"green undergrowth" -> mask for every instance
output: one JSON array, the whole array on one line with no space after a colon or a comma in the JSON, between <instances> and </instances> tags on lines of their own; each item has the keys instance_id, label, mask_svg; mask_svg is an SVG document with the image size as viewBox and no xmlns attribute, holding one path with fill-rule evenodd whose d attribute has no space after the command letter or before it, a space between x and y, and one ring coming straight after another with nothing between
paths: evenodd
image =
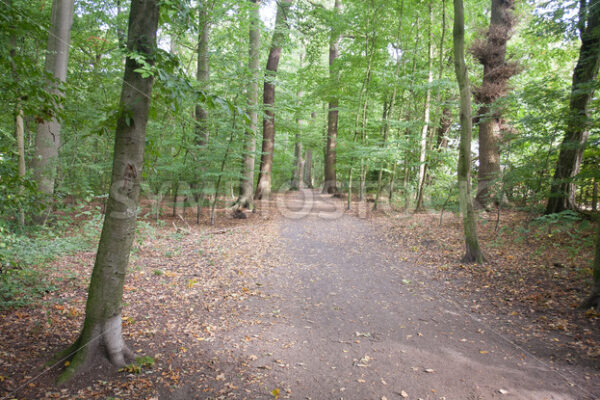
<instances>
[{"instance_id":1,"label":"green undergrowth","mask_svg":"<svg viewBox=\"0 0 600 400\"><path fill-rule=\"evenodd\" d=\"M49 264L59 258L82 251L89 251L95 248L99 239L103 218L100 212L95 212L90 215L85 214L86 219L69 227L60 226L41 228L23 233L15 233L0 224L0 311L29 305L37 300L47 293L57 290L61 278L51 277ZM138 241L153 235L153 228L144 222L138 225Z\"/></svg>"}]
</instances>

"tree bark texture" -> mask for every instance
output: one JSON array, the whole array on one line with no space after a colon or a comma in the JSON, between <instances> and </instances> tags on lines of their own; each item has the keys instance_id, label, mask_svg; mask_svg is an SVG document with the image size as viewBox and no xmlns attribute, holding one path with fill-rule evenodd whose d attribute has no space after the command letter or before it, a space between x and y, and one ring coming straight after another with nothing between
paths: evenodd
<instances>
[{"instance_id":1,"label":"tree bark texture","mask_svg":"<svg viewBox=\"0 0 600 400\"><path fill-rule=\"evenodd\" d=\"M437 147L438 151L444 149L448 147L448 137L447 135L451 127L452 123L452 115L450 109L446 103L443 108L441 113L440 120L437 133Z\"/></svg>"},{"instance_id":2,"label":"tree bark texture","mask_svg":"<svg viewBox=\"0 0 600 400\"><path fill-rule=\"evenodd\" d=\"M18 166L18 176L20 180L24 179L26 174L25 153L24 126L24 113L21 104L21 98L19 94L17 95L14 112L14 124L15 136L17 144ZM17 40L13 32L10 36L10 61L13 79L17 82L19 78L15 60L17 53ZM25 224L25 214L23 209L18 210L18 222L22 228ZM13 11L12 0L10 0L8 4L9 10ZM21 195L24 191L22 184L19 189ZM14 25L10 27L14 29Z\"/></svg>"},{"instance_id":3,"label":"tree bark texture","mask_svg":"<svg viewBox=\"0 0 600 400\"><path fill-rule=\"evenodd\" d=\"M92 364L95 357L100 356L107 357L114 366L122 366L133 357L123 340L121 330L121 316L123 285L131 247L135 232L138 202L142 172L145 141L145 133L151 96L153 77L144 78L134 70L143 67L132 58L127 57L120 102L121 112L117 122L115 140L111 184L104 223L89 288L84 325L76 342L58 357L68 356L70 363L58 381L65 381ZM132 0L129 22L127 45L128 51L143 55L148 63L153 64L156 50L156 33L158 24L159 10L158 0Z\"/></svg>"},{"instance_id":4,"label":"tree bark texture","mask_svg":"<svg viewBox=\"0 0 600 400\"><path fill-rule=\"evenodd\" d=\"M311 189L314 187L312 171L312 160L313 156L312 154L313 150L309 148L305 150L304 174L304 183L305 187Z\"/></svg>"},{"instance_id":5,"label":"tree bark texture","mask_svg":"<svg viewBox=\"0 0 600 400\"><path fill-rule=\"evenodd\" d=\"M339 112L338 113L339 100L337 94L330 99L328 106L327 133L327 142L325 154L323 193L333 193L337 192L336 164L337 152L337 142L338 122ZM339 69L336 64L336 60L339 56L340 31L333 26L330 34L329 61L329 77L333 85L337 88L339 80ZM334 7L334 13L337 17L341 12L341 0L335 0Z\"/></svg>"},{"instance_id":6,"label":"tree bark texture","mask_svg":"<svg viewBox=\"0 0 600 400\"><path fill-rule=\"evenodd\" d=\"M455 70L460 93L460 122L461 128L458 166L457 170L460 208L462 215L466 252L462 262L470 262L483 263L485 259L479 245L476 228L475 218L470 190L471 143L472 137L472 118L471 91L464 56L464 8L462 0L454 0L454 26L453 30L454 48L454 58Z\"/></svg>"},{"instance_id":7,"label":"tree bark texture","mask_svg":"<svg viewBox=\"0 0 600 400\"><path fill-rule=\"evenodd\" d=\"M48 91L57 96L64 96L58 86L58 82L64 83L66 81L69 51L71 27L73 22L74 0L54 0L52 6L51 26L48 38L48 45L45 64L45 70L54 77L55 82L48 82ZM58 155L60 144L60 133L61 125L56 115L42 116L49 119L38 124L35 142L35 149L33 161L33 175L40 191L49 195L53 195L58 161Z\"/></svg>"},{"instance_id":8,"label":"tree bark texture","mask_svg":"<svg viewBox=\"0 0 600 400\"><path fill-rule=\"evenodd\" d=\"M506 62L506 45L511 36L514 23L513 13L514 5L514 0L492 0L490 24L485 41L476 42L471 51L484 67L484 72L482 86L475 91L476 100L482 104L476 116L479 122L479 161L478 184L476 199L479 206L487 208L491 200L491 194L490 188L500 175L500 146L502 119L501 109L494 106L495 102L506 94L508 79L517 72L516 63Z\"/></svg>"},{"instance_id":9,"label":"tree bark texture","mask_svg":"<svg viewBox=\"0 0 600 400\"><path fill-rule=\"evenodd\" d=\"M249 56L248 67L251 75L248 90L247 106L250 123L246 133L246 139L243 163L242 179L240 183L239 197L237 201L237 207L242 208L252 208L253 206L255 157L258 114L257 110L260 51L259 4L261 0L249 0L252 3L250 11L249 50Z\"/></svg>"},{"instance_id":10,"label":"tree bark texture","mask_svg":"<svg viewBox=\"0 0 600 400\"><path fill-rule=\"evenodd\" d=\"M427 153L427 141L430 119L431 87L433 80L433 9L432 0L429 3L429 29L428 52L428 75L426 95L424 111L424 124L422 129L420 145L419 169L417 195L415 211L422 211L424 207L423 204L423 199L425 182Z\"/></svg>"},{"instance_id":11,"label":"tree bark texture","mask_svg":"<svg viewBox=\"0 0 600 400\"><path fill-rule=\"evenodd\" d=\"M288 35L287 18L293 0L281 0L278 4L274 31L266 68L263 95L263 99L264 109L262 151L259 174L255 196L255 199L269 198L271 191L271 187L274 144L275 132L274 110L275 94L275 86L274 79L276 75L283 45L286 40Z\"/></svg>"},{"instance_id":12,"label":"tree bark texture","mask_svg":"<svg viewBox=\"0 0 600 400\"><path fill-rule=\"evenodd\" d=\"M207 0L201 0L198 18L199 24L196 77L201 89L206 92L209 87L210 76L209 55L209 47L210 25L209 11L207 5ZM209 141L210 133L208 127L208 110L200 104L195 105L195 118L196 122L195 129L195 140L198 152L205 151ZM196 222L200 224L201 211L204 198L204 184L201 180L204 178L202 177L196 177L194 182L190 185L194 194L194 198L197 205ZM200 157L197 157L200 164L198 170L202 176L205 169Z\"/></svg>"},{"instance_id":13,"label":"tree bark texture","mask_svg":"<svg viewBox=\"0 0 600 400\"><path fill-rule=\"evenodd\" d=\"M598 230L596 243L595 250L595 256L592 269L593 271L593 284L592 291L589 297L582 303L582 308L592 308L600 309L600 221L598 224Z\"/></svg>"},{"instance_id":14,"label":"tree bark texture","mask_svg":"<svg viewBox=\"0 0 600 400\"><path fill-rule=\"evenodd\" d=\"M581 44L579 58L573 72L571 92L569 106L569 112L566 123L565 135L560 146L559 155L545 213L550 214L576 208L574 179L579 172L583 156L583 152L589 135L589 113L588 106L593 97L594 91L594 83L597 79L600 62L600 0L581 0L579 9Z\"/></svg>"}]
</instances>

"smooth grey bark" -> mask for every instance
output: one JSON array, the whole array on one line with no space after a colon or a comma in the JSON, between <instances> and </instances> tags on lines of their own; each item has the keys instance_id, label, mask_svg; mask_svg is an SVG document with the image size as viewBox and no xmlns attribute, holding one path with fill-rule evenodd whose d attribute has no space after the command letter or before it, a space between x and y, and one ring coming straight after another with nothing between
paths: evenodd
<instances>
[{"instance_id":1,"label":"smooth grey bark","mask_svg":"<svg viewBox=\"0 0 600 400\"><path fill-rule=\"evenodd\" d=\"M303 157L303 146L301 140L300 133L297 133L296 136L295 148L294 155L295 153L294 171L292 179L291 190L297 190L302 189L304 185L304 169L305 161ZM302 120L297 120L297 125L300 130L303 122Z\"/></svg>"},{"instance_id":2,"label":"smooth grey bark","mask_svg":"<svg viewBox=\"0 0 600 400\"><path fill-rule=\"evenodd\" d=\"M295 135L294 164L294 170L292 176L291 185L290 190L298 190L303 188L304 180L304 165L302 137L305 122L300 115L297 115L296 122L297 127ZM298 102L300 104L304 93L301 89L297 94ZM299 66L301 71L303 67L304 54L301 54Z\"/></svg>"},{"instance_id":3,"label":"smooth grey bark","mask_svg":"<svg viewBox=\"0 0 600 400\"><path fill-rule=\"evenodd\" d=\"M389 132L388 115L391 110L393 99L388 107L388 102L384 99L383 109L382 122L383 140L382 147L386 147ZM378 181L376 194L374 203L373 210L377 210L379 204L382 187L383 177L383 166L379 169L378 176ZM395 86L394 91L395 93Z\"/></svg>"},{"instance_id":4,"label":"smooth grey bark","mask_svg":"<svg viewBox=\"0 0 600 400\"><path fill-rule=\"evenodd\" d=\"M427 146L427 142L430 119L431 97L431 87L433 80L433 25L434 21L433 16L433 7L432 0L429 1L429 28L428 51L428 74L426 96L424 110L424 123L421 134L420 145L419 168L417 194L415 211L418 212L423 210L423 200L426 170Z\"/></svg>"},{"instance_id":5,"label":"smooth grey bark","mask_svg":"<svg viewBox=\"0 0 600 400\"><path fill-rule=\"evenodd\" d=\"M557 163L545 212L546 214L557 213L564 210L576 208L575 196L576 190L573 180L579 172L589 132L590 119L589 112L589 104L593 99L595 83L597 79L600 65L600 0L580 0L579 23L581 42L579 57L573 73L568 116L566 122L565 135L561 144Z\"/></svg>"},{"instance_id":6,"label":"smooth grey bark","mask_svg":"<svg viewBox=\"0 0 600 400\"><path fill-rule=\"evenodd\" d=\"M333 193L337 192L336 162L337 154L337 143L338 121L339 113L338 109L339 105L339 100L336 94L329 100L328 109L327 132L327 142L325 152L323 193ZM336 60L339 56L339 43L341 34L335 23L330 32L329 63L329 79L336 88L339 82L339 68L336 64ZM335 0L334 7L334 15L337 16L341 14L341 0Z\"/></svg>"},{"instance_id":7,"label":"smooth grey bark","mask_svg":"<svg viewBox=\"0 0 600 400\"><path fill-rule=\"evenodd\" d=\"M14 128L17 145L18 165L18 177L23 180L26 174L25 153L24 126L24 113L21 104L22 99L18 94L14 110ZM16 82L19 78L15 59L16 55L16 38L13 32L10 37L10 61L13 78ZM25 214L23 209L18 210L18 222L22 228L25 224ZM10 11L13 12L12 0L9 0L8 6ZM20 194L23 194L24 190L22 184L19 188ZM14 25L10 27L14 29Z\"/></svg>"},{"instance_id":8,"label":"smooth grey bark","mask_svg":"<svg viewBox=\"0 0 600 400\"><path fill-rule=\"evenodd\" d=\"M199 25L197 59L197 65L196 78L199 83L202 90L206 92L209 86L210 76L209 53L210 20L209 16L208 1L204 0L199 3L200 8L198 18ZM205 151L209 141L208 116L209 118L208 110L200 104L195 105L195 118L196 122L195 129L195 141L199 151ZM196 223L199 224L202 212L202 207L204 200L204 184L197 177L195 181L190 185L194 193L195 201L197 205L196 218ZM202 173L206 167L200 162L199 171Z\"/></svg>"},{"instance_id":9,"label":"smooth grey bark","mask_svg":"<svg viewBox=\"0 0 600 400\"><path fill-rule=\"evenodd\" d=\"M52 6L51 25L48 38L48 45L45 64L45 69L55 80L47 82L47 90L53 94L60 97L64 95L58 85L66 81L70 41L71 28L73 20L74 0L54 0ZM35 149L33 161L33 175L39 190L48 195L53 195L58 161L58 154L61 141L60 136L61 125L56 115L51 115L50 119L38 124L35 142ZM55 104L57 108L61 104Z\"/></svg>"},{"instance_id":10,"label":"smooth grey bark","mask_svg":"<svg viewBox=\"0 0 600 400\"><path fill-rule=\"evenodd\" d=\"M304 184L306 188L312 189L314 186L312 171L312 168L313 150L309 148L310 149L306 149L305 153L304 172L303 176L304 178Z\"/></svg>"},{"instance_id":11,"label":"smooth grey bark","mask_svg":"<svg viewBox=\"0 0 600 400\"><path fill-rule=\"evenodd\" d=\"M257 107L258 101L258 87L259 73L260 47L259 8L260 0L248 0L252 3L250 10L249 49L249 57L248 66L251 76L248 88L247 108L250 121L249 127L245 130L246 135L246 139L243 164L242 178L240 184L239 196L237 203L237 208L253 208L253 203L255 158L256 146L256 140L258 117Z\"/></svg>"},{"instance_id":12,"label":"smooth grey bark","mask_svg":"<svg viewBox=\"0 0 600 400\"><path fill-rule=\"evenodd\" d=\"M84 323L81 333L73 345L57 356L57 360L68 357L70 364L60 377L58 382L64 382L93 364L95 357L105 357L116 366L122 367L134 357L123 341L121 330L121 317L123 286L136 226L145 142L145 134L153 82L153 76L144 78L134 70L143 67L132 58L127 57L120 101L120 114L117 121L111 183L105 218L89 288ZM127 49L144 57L150 65L154 62L156 47L156 35L159 13L159 0L132 0L128 29Z\"/></svg>"},{"instance_id":13,"label":"smooth grey bark","mask_svg":"<svg viewBox=\"0 0 600 400\"><path fill-rule=\"evenodd\" d=\"M464 8L462 0L454 0L454 24L453 31L454 63L460 94L460 121L461 129L459 149L459 156L457 172L458 177L459 197L460 208L462 216L466 251L463 262L483 263L485 258L479 246L470 187L470 176L472 129L472 116L471 91L464 56Z\"/></svg>"},{"instance_id":14,"label":"smooth grey bark","mask_svg":"<svg viewBox=\"0 0 600 400\"><path fill-rule=\"evenodd\" d=\"M263 95L263 100L264 108L262 151L259 174L255 195L255 199L269 198L271 191L272 169L275 132L275 125L274 120L275 114L273 109L275 100L275 88L274 79L276 75L283 45L288 36L287 19L290 8L293 0L281 0L277 5L277 11L274 31L266 68Z\"/></svg>"}]
</instances>

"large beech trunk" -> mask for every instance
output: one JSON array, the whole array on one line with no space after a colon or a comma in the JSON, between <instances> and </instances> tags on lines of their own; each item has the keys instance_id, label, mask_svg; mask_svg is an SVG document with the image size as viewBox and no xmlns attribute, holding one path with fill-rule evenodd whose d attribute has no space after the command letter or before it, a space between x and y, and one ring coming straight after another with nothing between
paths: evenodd
<instances>
[{"instance_id":1,"label":"large beech trunk","mask_svg":"<svg viewBox=\"0 0 600 400\"><path fill-rule=\"evenodd\" d=\"M17 96L14 112L14 120L15 136L17 144L18 164L18 175L20 179L24 179L26 174L25 153L24 126L24 114L21 105L21 97ZM18 82L19 77L15 60L17 53L17 40L13 33L10 37L10 61L13 79ZM18 222L22 228L25 224L25 217L24 210L20 209L18 213ZM8 4L9 10L13 11L12 0L10 0ZM23 193L24 188L20 185L19 192ZM14 19L14 15L10 17Z\"/></svg>"},{"instance_id":2,"label":"large beech trunk","mask_svg":"<svg viewBox=\"0 0 600 400\"><path fill-rule=\"evenodd\" d=\"M312 171L312 149L308 148L305 152L304 169L303 179L304 177L304 184L307 188L311 189L314 187Z\"/></svg>"},{"instance_id":3,"label":"large beech trunk","mask_svg":"<svg viewBox=\"0 0 600 400\"><path fill-rule=\"evenodd\" d=\"M51 26L48 38L48 46L45 65L46 71L52 75L55 81L48 83L48 91L57 96L62 96L57 83L66 81L71 28L73 19L74 0L54 0L52 6ZM61 125L56 116L52 115L49 120L44 121L38 125L35 143L35 152L33 160L33 175L40 191L49 195L53 195L58 161L58 153L60 145L60 135Z\"/></svg>"},{"instance_id":4,"label":"large beech trunk","mask_svg":"<svg viewBox=\"0 0 600 400\"><path fill-rule=\"evenodd\" d=\"M433 81L433 9L432 0L429 3L429 29L428 52L428 75L425 105L424 110L424 124L422 130L420 144L419 171L415 212L422 211L424 207L423 202L424 191L426 171L427 149L427 141L430 121L431 95L431 85Z\"/></svg>"},{"instance_id":5,"label":"large beech trunk","mask_svg":"<svg viewBox=\"0 0 600 400\"><path fill-rule=\"evenodd\" d=\"M276 5L278 6L274 31L266 68L263 96L264 109L262 151L259 174L255 196L256 199L269 198L271 191L271 185L275 131L274 117L275 85L273 81L276 75L282 50L282 46L288 35L288 30L286 26L287 16L291 6L292 0L282 0Z\"/></svg>"},{"instance_id":6,"label":"large beech trunk","mask_svg":"<svg viewBox=\"0 0 600 400\"><path fill-rule=\"evenodd\" d=\"M476 98L482 105L478 112L479 128L479 162L478 185L476 199L479 206L487 208L491 201L492 193L490 189L493 184L500 176L500 146L502 118L500 110L492 104L506 94L508 80L516 71L515 63L506 62L506 46L509 39L514 22L512 11L514 7L514 0L491 0L491 11L490 24L486 40L478 42L471 50L484 67L482 86L476 91Z\"/></svg>"},{"instance_id":7,"label":"large beech trunk","mask_svg":"<svg viewBox=\"0 0 600 400\"><path fill-rule=\"evenodd\" d=\"M567 119L564 139L560 146L559 156L545 213L550 214L576 208L574 179L579 172L583 156L583 152L589 135L589 116L588 106L593 97L594 91L594 83L597 79L600 62L600 0L580 0L580 18L579 25L581 37L581 45L578 61L573 72L571 93L569 107L569 115Z\"/></svg>"},{"instance_id":8,"label":"large beech trunk","mask_svg":"<svg viewBox=\"0 0 600 400\"><path fill-rule=\"evenodd\" d=\"M209 14L207 6L207 0L200 1L199 20L199 26L197 58L197 65L196 78L199 83L202 90L207 91L209 86L210 75L209 58L209 46L210 24ZM205 151L209 140L208 117L208 110L198 103L195 108L195 118L196 122L195 129L195 142L199 151ZM204 184L197 177L195 181L190 185L194 193L195 201L197 205L196 222L200 224L202 206L204 201ZM205 169L205 165L200 164L199 171L202 173Z\"/></svg>"},{"instance_id":9,"label":"large beech trunk","mask_svg":"<svg viewBox=\"0 0 600 400\"><path fill-rule=\"evenodd\" d=\"M117 121L113 160L112 177L105 218L89 289L83 328L76 342L58 357L68 356L70 363L58 381L65 381L81 370L93 365L95 357L107 357L114 366L122 366L133 357L123 341L121 330L121 313L123 288L130 251L135 232L139 192L142 173L146 128L153 81L152 77L144 78L134 70L143 67L132 58L127 57L120 102L121 113ZM156 46L156 35L159 12L158 0L132 0L129 22L127 45L128 51L143 56L149 64L153 63Z\"/></svg>"},{"instance_id":10,"label":"large beech trunk","mask_svg":"<svg viewBox=\"0 0 600 400\"><path fill-rule=\"evenodd\" d=\"M246 139L242 174L243 176L240 183L239 197L237 201L237 207L242 208L253 208L253 193L256 145L256 139L258 115L257 109L258 97L259 64L260 56L260 40L259 17L259 6L260 0L249 0L252 3L250 15L249 46L249 58L248 65L251 75L251 79L248 88L248 96L247 103L250 122L248 129L246 131Z\"/></svg>"},{"instance_id":11,"label":"large beech trunk","mask_svg":"<svg viewBox=\"0 0 600 400\"><path fill-rule=\"evenodd\" d=\"M291 190L298 190L303 188L304 184L304 169L305 161L303 157L303 147L299 132L296 135L295 152L294 150L295 155L294 168L291 185ZM303 123L300 119L297 122L299 126Z\"/></svg>"},{"instance_id":12,"label":"large beech trunk","mask_svg":"<svg viewBox=\"0 0 600 400\"><path fill-rule=\"evenodd\" d=\"M333 193L337 192L336 164L337 152L337 143L338 121L339 112L338 111L339 101L336 95L329 102L328 109L327 132L327 143L325 152L324 173L324 180L323 193ZM335 62L339 55L339 46L340 34L338 29L332 28L330 37L329 58L329 71L330 79L336 87L339 80L339 69ZM334 7L334 13L338 16L341 12L341 0L335 0Z\"/></svg>"},{"instance_id":13,"label":"large beech trunk","mask_svg":"<svg viewBox=\"0 0 600 400\"><path fill-rule=\"evenodd\" d=\"M299 190L303 188L304 184L304 165L305 161L303 157L303 149L302 138L305 122L300 115L297 115L296 122L295 144L294 153L294 168L291 181L291 190ZM301 89L297 95L299 105L301 103L304 93ZM302 70L304 56L303 52L300 56L299 70Z\"/></svg>"},{"instance_id":14,"label":"large beech trunk","mask_svg":"<svg viewBox=\"0 0 600 400\"><path fill-rule=\"evenodd\" d=\"M454 0L454 19L453 38L455 70L460 93L460 119L461 131L459 149L459 156L457 172L458 177L459 197L460 209L462 214L466 251L463 262L470 262L483 263L485 259L479 246L470 187L471 144L472 138L472 118L471 91L464 56L464 9L462 0Z\"/></svg>"}]
</instances>

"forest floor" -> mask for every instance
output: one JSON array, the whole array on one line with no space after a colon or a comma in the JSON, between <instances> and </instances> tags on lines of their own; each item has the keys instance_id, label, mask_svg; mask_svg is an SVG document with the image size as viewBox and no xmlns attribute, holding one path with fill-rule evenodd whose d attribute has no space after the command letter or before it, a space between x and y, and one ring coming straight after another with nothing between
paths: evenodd
<instances>
[{"instance_id":1,"label":"forest floor","mask_svg":"<svg viewBox=\"0 0 600 400\"><path fill-rule=\"evenodd\" d=\"M497 232L494 228L495 215L481 215L480 234L489 262L482 266L460 264L462 228L456 214L446 213L440 226L440 214L371 213L357 205L345 213L342 200L307 192L280 195L243 221L220 215L216 227L189 225L177 217L135 246L125 287L123 318L125 340L136 353L151 357L155 364L119 372L103 363L60 388L53 385L63 363L46 370L43 365L51 356L74 341L80 329L94 252L83 252L57 260L47 271L60 287L37 304L0 313L0 399L277 399L469 399L600 399L600 314L575 309L588 290L590 246L571 251L573 233L554 228L540 232L517 213L503 213Z\"/></svg>"}]
</instances>

